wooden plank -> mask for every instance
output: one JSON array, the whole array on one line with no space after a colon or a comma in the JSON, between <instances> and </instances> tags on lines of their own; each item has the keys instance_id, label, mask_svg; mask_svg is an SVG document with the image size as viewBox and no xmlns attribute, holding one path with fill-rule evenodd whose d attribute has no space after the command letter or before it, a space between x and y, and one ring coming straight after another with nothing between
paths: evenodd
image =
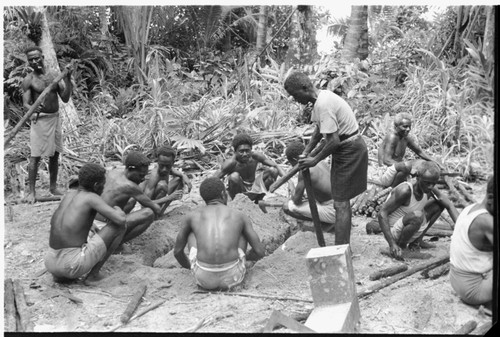
<instances>
[{"instance_id":1,"label":"wooden plank","mask_svg":"<svg viewBox=\"0 0 500 337\"><path fill-rule=\"evenodd\" d=\"M6 332L16 332L16 313L15 298L13 284L11 277L4 280L4 328Z\"/></svg>"},{"instance_id":2,"label":"wooden plank","mask_svg":"<svg viewBox=\"0 0 500 337\"><path fill-rule=\"evenodd\" d=\"M374 272L369 275L369 279L373 281L390 276L397 274L404 271L408 270L408 265L404 264L397 264L399 265L394 265L384 269L380 270Z\"/></svg>"},{"instance_id":3,"label":"wooden plank","mask_svg":"<svg viewBox=\"0 0 500 337\"><path fill-rule=\"evenodd\" d=\"M31 323L31 318L29 310L26 302L24 290L19 280L14 280L13 283L14 292L16 308L19 315L20 321L20 327L17 328L18 332L34 332L34 326L32 322Z\"/></svg>"}]
</instances>

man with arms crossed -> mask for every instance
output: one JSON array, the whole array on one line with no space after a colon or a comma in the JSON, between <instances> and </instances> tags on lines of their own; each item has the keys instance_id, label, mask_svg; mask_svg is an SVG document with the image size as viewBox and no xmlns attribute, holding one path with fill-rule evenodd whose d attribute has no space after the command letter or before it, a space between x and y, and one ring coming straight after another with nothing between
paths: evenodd
<instances>
[{"instance_id":1,"label":"man with arms crossed","mask_svg":"<svg viewBox=\"0 0 500 337\"><path fill-rule=\"evenodd\" d=\"M461 212L456 221L455 226L450 245L450 280L452 287L464 302L473 305L479 305L484 304L490 311L492 307L493 291L493 256L494 234L494 223L495 203L494 180L493 176L488 179L487 186L486 195L482 202L470 205Z\"/></svg>"},{"instance_id":2,"label":"man with arms crossed","mask_svg":"<svg viewBox=\"0 0 500 337\"><path fill-rule=\"evenodd\" d=\"M224 185L218 177L211 177L204 180L200 186L200 194L207 205L192 212L182 220L181 229L176 239L174 250L174 256L183 268L191 269L198 285L207 290L217 289L226 290L239 284L243 281L246 271L245 263L246 259L255 261L265 256L265 249L253 227L249 218L240 211L232 209L227 206L227 195ZM187 244L189 251L189 259L185 254L184 249ZM253 248L246 254L247 244Z\"/></svg>"},{"instance_id":3,"label":"man with arms crossed","mask_svg":"<svg viewBox=\"0 0 500 337\"><path fill-rule=\"evenodd\" d=\"M30 143L31 155L28 172L29 188L29 193L26 199L28 203L34 203L36 200L35 187L39 163L42 156L49 156L50 192L54 195L63 195L57 188L57 181L59 154L63 149L61 123L58 112L59 108L58 95L65 104L69 101L72 89L71 76L71 68L67 74L57 86L45 96L44 100L38 107L35 113L31 114ZM57 77L57 73L45 69L42 49L38 47L31 47L26 50L27 59L29 65L34 71L27 75L22 84L23 96L23 106L28 110L41 94L52 82Z\"/></svg>"},{"instance_id":4,"label":"man with arms crossed","mask_svg":"<svg viewBox=\"0 0 500 337\"><path fill-rule=\"evenodd\" d=\"M331 188L336 217L335 232L335 245L349 244L352 222L350 199L365 191L367 186L368 151L365 143L358 131L358 124L352 110L346 101L329 90L320 90L315 88L307 75L296 71L288 76L284 85L286 91L298 102L305 105L312 102L313 106L311 121L316 123L311 139L303 153L307 157L299 160L300 169L314 167L328 156L332 155L331 176ZM308 156L324 136L326 142L320 152L314 157Z\"/></svg>"}]
</instances>

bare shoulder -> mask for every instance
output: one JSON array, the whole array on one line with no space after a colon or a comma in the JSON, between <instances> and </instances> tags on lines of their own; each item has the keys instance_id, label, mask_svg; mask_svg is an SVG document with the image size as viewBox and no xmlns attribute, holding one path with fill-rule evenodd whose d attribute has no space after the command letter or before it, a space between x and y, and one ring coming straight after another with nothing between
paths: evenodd
<instances>
[{"instance_id":1,"label":"bare shoulder","mask_svg":"<svg viewBox=\"0 0 500 337\"><path fill-rule=\"evenodd\" d=\"M257 151L253 151L252 154L252 158L256 160L261 162L267 159L268 158L264 153Z\"/></svg>"},{"instance_id":2,"label":"bare shoulder","mask_svg":"<svg viewBox=\"0 0 500 337\"><path fill-rule=\"evenodd\" d=\"M494 223L492 215L488 213L484 213L479 215L474 219L473 223L476 227L482 231L486 232L489 231L493 231L493 223Z\"/></svg>"}]
</instances>

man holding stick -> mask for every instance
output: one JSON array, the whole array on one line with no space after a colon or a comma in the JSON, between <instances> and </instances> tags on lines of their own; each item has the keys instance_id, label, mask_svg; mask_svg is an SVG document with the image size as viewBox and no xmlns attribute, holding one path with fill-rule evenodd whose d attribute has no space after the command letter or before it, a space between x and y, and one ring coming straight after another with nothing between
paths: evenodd
<instances>
[{"instance_id":1,"label":"man holding stick","mask_svg":"<svg viewBox=\"0 0 500 337\"><path fill-rule=\"evenodd\" d=\"M352 110L345 100L328 90L320 90L315 88L307 75L298 71L288 76L285 82L285 89L298 102L305 105L309 103L313 104L311 121L316 123L316 127L306 148L302 154L307 157L299 160L299 165L301 169L315 166L328 156L332 155L331 176L331 184L332 196L336 213L335 238L335 245L349 244L352 221L350 199L366 190L367 186L368 151L365 143L358 131L358 125ZM319 153L313 157L309 155L323 137L325 140L325 144Z\"/></svg>"},{"instance_id":2,"label":"man holding stick","mask_svg":"<svg viewBox=\"0 0 500 337\"><path fill-rule=\"evenodd\" d=\"M59 107L58 95L64 103L68 102L72 91L71 74L71 68L69 68L66 76L48 94L31 116L30 146L31 150L31 154L28 177L29 183L29 193L26 199L30 204L36 201L35 187L38 168L41 156L49 156L50 192L54 195L63 195L57 188L57 181L59 154L63 149L61 125L58 111ZM41 94L53 81L57 76L56 72L46 70L44 63L44 58L41 48L37 47L31 47L26 50L26 54L29 66L33 69L33 72L27 75L22 84L23 96L23 106L28 110Z\"/></svg>"}]
</instances>

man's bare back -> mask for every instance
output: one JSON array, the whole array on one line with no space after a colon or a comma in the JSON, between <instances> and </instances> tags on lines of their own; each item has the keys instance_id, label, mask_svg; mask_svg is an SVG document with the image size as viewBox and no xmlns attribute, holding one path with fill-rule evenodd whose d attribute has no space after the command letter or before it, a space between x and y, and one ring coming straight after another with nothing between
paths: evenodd
<instances>
[{"instance_id":1,"label":"man's bare back","mask_svg":"<svg viewBox=\"0 0 500 337\"><path fill-rule=\"evenodd\" d=\"M315 197L317 202L322 203L327 201L332 200L331 188L330 175L330 169L325 162L321 162L313 167L309 168L311 180L311 184L313 189L315 193Z\"/></svg>"}]
</instances>

